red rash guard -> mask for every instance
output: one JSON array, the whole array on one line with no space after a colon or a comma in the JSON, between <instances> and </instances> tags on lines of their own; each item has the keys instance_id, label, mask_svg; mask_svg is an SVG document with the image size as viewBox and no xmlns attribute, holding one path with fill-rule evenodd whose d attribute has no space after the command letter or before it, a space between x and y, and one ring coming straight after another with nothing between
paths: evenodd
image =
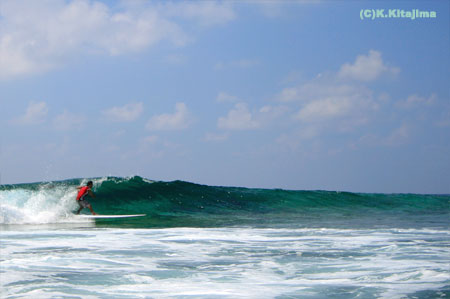
<instances>
[{"instance_id":1,"label":"red rash guard","mask_svg":"<svg viewBox=\"0 0 450 299\"><path fill-rule=\"evenodd\" d=\"M76 200L78 201L79 200L84 200L84 197L89 193L87 192L91 189L87 186L83 187L79 190Z\"/></svg>"}]
</instances>

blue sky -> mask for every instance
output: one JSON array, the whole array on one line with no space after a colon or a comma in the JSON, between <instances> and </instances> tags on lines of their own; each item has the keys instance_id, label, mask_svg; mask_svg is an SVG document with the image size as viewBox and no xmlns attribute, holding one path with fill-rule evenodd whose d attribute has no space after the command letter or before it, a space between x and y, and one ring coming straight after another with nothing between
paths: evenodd
<instances>
[{"instance_id":1,"label":"blue sky","mask_svg":"<svg viewBox=\"0 0 450 299\"><path fill-rule=\"evenodd\" d=\"M0 108L2 112L0 144L0 170L2 184L66 179L76 177L121 176L139 175L154 180L184 180L203 184L274 188L338 190L367 192L450 193L450 54L448 1L87 1L20 1L0 0ZM373 8L436 11L436 18L411 19L407 18L360 20L360 10Z\"/></svg>"}]
</instances>

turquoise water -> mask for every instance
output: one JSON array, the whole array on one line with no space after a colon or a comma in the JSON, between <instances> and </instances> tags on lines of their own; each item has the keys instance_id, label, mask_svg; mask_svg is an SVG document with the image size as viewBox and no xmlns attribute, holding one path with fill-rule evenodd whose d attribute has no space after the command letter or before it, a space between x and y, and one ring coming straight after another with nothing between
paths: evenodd
<instances>
[{"instance_id":1,"label":"turquoise water","mask_svg":"<svg viewBox=\"0 0 450 299\"><path fill-rule=\"evenodd\" d=\"M2 298L234 298L442 298L450 297L450 195L388 194L360 194L344 192L271 190L205 186L180 181L170 182L155 182L138 177L126 178L94 178L94 192L98 196L90 201L98 214L127 214L146 213L146 217L97 221L74 218L76 187L88 181L78 179L56 182L0 186L0 277Z\"/></svg>"}]
</instances>

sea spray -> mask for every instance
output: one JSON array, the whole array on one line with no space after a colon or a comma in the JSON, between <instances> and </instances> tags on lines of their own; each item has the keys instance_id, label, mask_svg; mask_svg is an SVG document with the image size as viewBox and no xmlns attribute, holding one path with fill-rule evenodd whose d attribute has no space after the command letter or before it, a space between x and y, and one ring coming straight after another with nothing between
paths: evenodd
<instances>
[{"instance_id":1,"label":"sea spray","mask_svg":"<svg viewBox=\"0 0 450 299\"><path fill-rule=\"evenodd\" d=\"M72 186L62 183L44 183L4 186L0 190L0 223L5 224L19 224L30 223L34 224L45 223L52 223L59 222L71 214L71 210L75 209L76 203L73 199L76 193Z\"/></svg>"}]
</instances>

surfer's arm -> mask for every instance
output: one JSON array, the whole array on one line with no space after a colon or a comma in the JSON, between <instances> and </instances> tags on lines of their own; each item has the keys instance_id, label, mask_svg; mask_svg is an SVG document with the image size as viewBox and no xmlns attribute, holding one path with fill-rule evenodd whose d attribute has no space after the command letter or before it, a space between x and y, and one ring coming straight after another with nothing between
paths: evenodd
<instances>
[{"instance_id":1,"label":"surfer's arm","mask_svg":"<svg viewBox=\"0 0 450 299\"><path fill-rule=\"evenodd\" d=\"M75 188L79 189L77 190L79 190L83 187L80 186Z\"/></svg>"},{"instance_id":2,"label":"surfer's arm","mask_svg":"<svg viewBox=\"0 0 450 299\"><path fill-rule=\"evenodd\" d=\"M90 190L88 190L89 195L93 198L95 198L95 194Z\"/></svg>"}]
</instances>

